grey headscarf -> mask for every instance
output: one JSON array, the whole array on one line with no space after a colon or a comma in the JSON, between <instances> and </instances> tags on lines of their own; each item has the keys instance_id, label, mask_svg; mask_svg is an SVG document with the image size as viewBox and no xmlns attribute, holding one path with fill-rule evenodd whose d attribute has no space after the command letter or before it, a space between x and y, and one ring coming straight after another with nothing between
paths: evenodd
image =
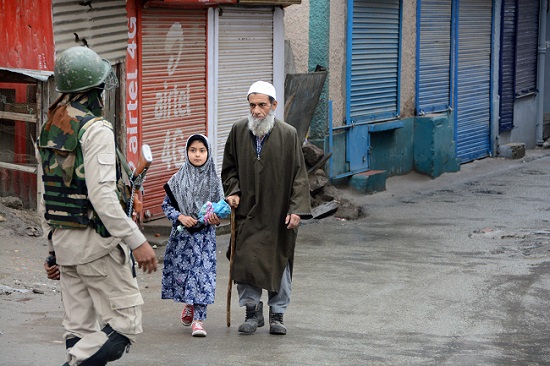
<instances>
[{"instance_id":1,"label":"grey headscarf","mask_svg":"<svg viewBox=\"0 0 550 366\"><path fill-rule=\"evenodd\" d=\"M215 163L211 153L211 147L209 141L206 136L199 134L194 134L188 138L185 149L187 159L180 168L168 181L164 187L169 198L172 204L178 211L187 216L198 218L198 214L203 204L208 201L217 202L225 197L220 179L217 175L215 167ZM197 167L189 163L188 150L190 142L197 140L203 141L208 150L208 156L205 163L201 166Z\"/></svg>"}]
</instances>

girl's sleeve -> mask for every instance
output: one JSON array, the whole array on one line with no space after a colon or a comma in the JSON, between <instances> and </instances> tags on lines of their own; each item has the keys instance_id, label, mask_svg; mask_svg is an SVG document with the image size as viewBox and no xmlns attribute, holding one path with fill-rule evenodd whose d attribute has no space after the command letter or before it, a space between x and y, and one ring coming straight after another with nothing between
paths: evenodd
<instances>
[{"instance_id":1,"label":"girl's sleeve","mask_svg":"<svg viewBox=\"0 0 550 366\"><path fill-rule=\"evenodd\" d=\"M172 206L169 197L166 195L163 201L162 206L163 211L167 218L171 221L173 225L177 224L178 220L178 218L181 213Z\"/></svg>"}]
</instances>

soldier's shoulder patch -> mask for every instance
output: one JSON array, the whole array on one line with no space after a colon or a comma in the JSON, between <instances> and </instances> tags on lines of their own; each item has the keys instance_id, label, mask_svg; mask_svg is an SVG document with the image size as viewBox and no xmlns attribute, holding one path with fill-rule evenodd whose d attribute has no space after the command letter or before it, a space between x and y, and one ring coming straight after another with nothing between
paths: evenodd
<instances>
[{"instance_id":1,"label":"soldier's shoulder patch","mask_svg":"<svg viewBox=\"0 0 550 366\"><path fill-rule=\"evenodd\" d=\"M103 125L111 129L113 129L113 128L112 124L108 121L104 119L102 119L102 121Z\"/></svg>"}]
</instances>

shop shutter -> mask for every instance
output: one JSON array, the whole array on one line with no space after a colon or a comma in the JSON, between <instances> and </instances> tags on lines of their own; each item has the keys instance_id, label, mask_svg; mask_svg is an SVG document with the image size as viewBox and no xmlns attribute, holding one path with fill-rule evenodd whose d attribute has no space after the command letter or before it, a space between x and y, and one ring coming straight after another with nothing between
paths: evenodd
<instances>
[{"instance_id":1,"label":"shop shutter","mask_svg":"<svg viewBox=\"0 0 550 366\"><path fill-rule=\"evenodd\" d=\"M447 111L451 105L451 43L452 9L451 2L442 2L438 0L419 0L420 9L418 23L417 38L418 46L417 73L416 110L418 115Z\"/></svg>"},{"instance_id":2,"label":"shop shutter","mask_svg":"<svg viewBox=\"0 0 550 366\"><path fill-rule=\"evenodd\" d=\"M92 1L52 0L52 12L54 31L55 52L59 53L70 47L86 44L103 58L107 59L113 64L125 61L126 54L128 31L125 1L115 0ZM79 41L75 41L75 33L79 36Z\"/></svg>"},{"instance_id":3,"label":"shop shutter","mask_svg":"<svg viewBox=\"0 0 550 366\"><path fill-rule=\"evenodd\" d=\"M348 69L351 74L348 78L350 84L347 90L347 116L349 121L357 122L378 121L398 117L399 95L400 27L400 0L368 0L366 1L353 1L353 8L351 42L351 59L348 55Z\"/></svg>"},{"instance_id":4,"label":"shop shutter","mask_svg":"<svg viewBox=\"0 0 550 366\"><path fill-rule=\"evenodd\" d=\"M490 152L491 80L492 4L492 0L461 0L459 4L458 22L457 69L457 106L456 110L457 128L457 157L462 163L488 156Z\"/></svg>"},{"instance_id":5,"label":"shop shutter","mask_svg":"<svg viewBox=\"0 0 550 366\"><path fill-rule=\"evenodd\" d=\"M144 9L142 15L141 94L142 142L151 145L154 159L144 185L144 211L148 218L162 217L161 205L165 194L163 186L185 161L185 142L192 133L206 134L206 97L207 93L206 78L207 61L206 57L207 43L206 31L207 19L206 10L156 9Z\"/></svg>"},{"instance_id":6,"label":"shop shutter","mask_svg":"<svg viewBox=\"0 0 550 366\"><path fill-rule=\"evenodd\" d=\"M516 48L517 10L517 0L503 0L502 7L501 32L499 93L500 97L499 114L499 131L501 132L513 129L515 94L515 70Z\"/></svg>"},{"instance_id":7,"label":"shop shutter","mask_svg":"<svg viewBox=\"0 0 550 366\"><path fill-rule=\"evenodd\" d=\"M249 113L246 95L251 84L259 80L273 83L273 40L274 18L273 8L231 8L227 7L218 12L219 29L218 44L218 71L217 106L215 122L217 169L221 172L225 142L233 124Z\"/></svg>"},{"instance_id":8,"label":"shop shutter","mask_svg":"<svg viewBox=\"0 0 550 366\"><path fill-rule=\"evenodd\" d=\"M539 0L518 0L517 8L518 14L517 37L516 72L516 96L520 96L536 92L537 70L538 41L539 21Z\"/></svg>"}]
</instances>

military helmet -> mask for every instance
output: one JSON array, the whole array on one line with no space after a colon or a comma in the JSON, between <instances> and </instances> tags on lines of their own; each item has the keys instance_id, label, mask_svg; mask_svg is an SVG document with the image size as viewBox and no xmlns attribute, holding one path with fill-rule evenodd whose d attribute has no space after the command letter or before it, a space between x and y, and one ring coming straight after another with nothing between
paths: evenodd
<instances>
[{"instance_id":1,"label":"military helmet","mask_svg":"<svg viewBox=\"0 0 550 366\"><path fill-rule=\"evenodd\" d=\"M115 86L118 86L116 77L113 72L109 61L102 59L92 50L87 47L81 46L76 46L67 49L58 56L55 64L54 73L57 91L63 93L71 93L84 91L104 84L113 84L113 77ZM112 85L105 85L106 90L114 86Z\"/></svg>"}]
</instances>

